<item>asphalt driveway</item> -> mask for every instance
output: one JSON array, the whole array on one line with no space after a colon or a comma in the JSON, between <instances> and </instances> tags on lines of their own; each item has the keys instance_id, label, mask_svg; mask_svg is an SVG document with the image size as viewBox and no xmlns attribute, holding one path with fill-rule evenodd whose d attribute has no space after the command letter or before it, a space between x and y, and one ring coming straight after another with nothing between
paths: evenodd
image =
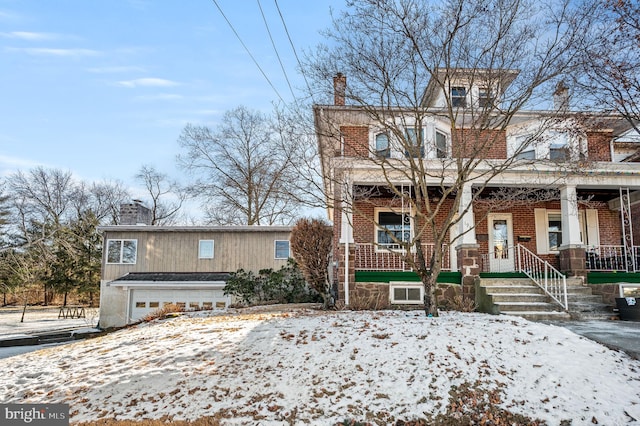
<instances>
[{"instance_id":1,"label":"asphalt driveway","mask_svg":"<svg viewBox=\"0 0 640 426\"><path fill-rule=\"evenodd\" d=\"M631 321L595 320L587 320L585 321L576 321L556 322L552 323L553 325L565 327L577 334L595 341L613 349L623 351L636 359L640 360L640 322Z\"/></svg>"}]
</instances>

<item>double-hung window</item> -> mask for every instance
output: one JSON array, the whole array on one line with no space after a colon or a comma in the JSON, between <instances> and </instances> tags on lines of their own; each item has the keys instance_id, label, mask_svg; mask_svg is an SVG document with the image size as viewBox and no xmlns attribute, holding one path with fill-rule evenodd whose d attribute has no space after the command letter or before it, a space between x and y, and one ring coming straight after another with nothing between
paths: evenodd
<instances>
[{"instance_id":1,"label":"double-hung window","mask_svg":"<svg viewBox=\"0 0 640 426\"><path fill-rule=\"evenodd\" d=\"M107 240L107 263L112 264L135 264L137 255L137 240L133 239L127 239L117 240Z\"/></svg>"},{"instance_id":2,"label":"double-hung window","mask_svg":"<svg viewBox=\"0 0 640 426\"><path fill-rule=\"evenodd\" d=\"M548 246L550 251L558 251L558 249L562 244L562 228L561 213L554 213L548 212Z\"/></svg>"},{"instance_id":3,"label":"double-hung window","mask_svg":"<svg viewBox=\"0 0 640 426\"><path fill-rule=\"evenodd\" d=\"M466 88L462 87L451 87L451 103L452 107L466 107L466 100L467 92Z\"/></svg>"},{"instance_id":4,"label":"double-hung window","mask_svg":"<svg viewBox=\"0 0 640 426\"><path fill-rule=\"evenodd\" d=\"M566 144L551 144L549 152L549 159L553 161L565 161L569 159L569 153L568 148Z\"/></svg>"},{"instance_id":5,"label":"double-hung window","mask_svg":"<svg viewBox=\"0 0 640 426\"><path fill-rule=\"evenodd\" d=\"M441 159L448 158L448 148L447 135L444 133L436 130L435 135L435 140L436 158Z\"/></svg>"},{"instance_id":6,"label":"double-hung window","mask_svg":"<svg viewBox=\"0 0 640 426\"><path fill-rule=\"evenodd\" d=\"M394 249L402 249L401 242L409 242L411 238L411 220L409 214L402 214L389 211L379 211L377 214L378 227L376 233L376 242L379 248Z\"/></svg>"},{"instance_id":7,"label":"double-hung window","mask_svg":"<svg viewBox=\"0 0 640 426\"><path fill-rule=\"evenodd\" d=\"M492 98L490 89L486 87L480 87L478 91L478 107L483 108L489 108L492 106L493 100Z\"/></svg>"},{"instance_id":8,"label":"double-hung window","mask_svg":"<svg viewBox=\"0 0 640 426\"><path fill-rule=\"evenodd\" d=\"M405 137L407 144L405 153L407 157L417 157L419 158L424 157L424 128L413 127L409 127L405 129Z\"/></svg>"},{"instance_id":9,"label":"double-hung window","mask_svg":"<svg viewBox=\"0 0 640 426\"><path fill-rule=\"evenodd\" d=\"M375 150L376 156L384 158L390 158L390 150L389 137L387 133L380 133L375 136Z\"/></svg>"}]
</instances>

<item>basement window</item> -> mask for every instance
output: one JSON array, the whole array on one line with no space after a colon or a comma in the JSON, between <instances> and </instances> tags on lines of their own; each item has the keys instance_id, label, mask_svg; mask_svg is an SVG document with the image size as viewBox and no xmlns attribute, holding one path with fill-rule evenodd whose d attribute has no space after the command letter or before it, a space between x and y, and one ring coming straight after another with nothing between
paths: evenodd
<instances>
[{"instance_id":1,"label":"basement window","mask_svg":"<svg viewBox=\"0 0 640 426\"><path fill-rule=\"evenodd\" d=\"M390 300L392 304L423 304L423 289L422 285L418 284L390 284Z\"/></svg>"}]
</instances>

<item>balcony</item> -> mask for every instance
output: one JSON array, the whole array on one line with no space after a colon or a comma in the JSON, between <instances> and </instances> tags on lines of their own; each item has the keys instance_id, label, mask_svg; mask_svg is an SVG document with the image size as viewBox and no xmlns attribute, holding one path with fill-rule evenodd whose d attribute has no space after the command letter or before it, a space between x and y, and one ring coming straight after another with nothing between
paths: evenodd
<instances>
[{"instance_id":1,"label":"balcony","mask_svg":"<svg viewBox=\"0 0 640 426\"><path fill-rule=\"evenodd\" d=\"M390 248L386 249L371 243L360 243L355 245L355 270L360 271L411 271L413 270L404 260L405 255L403 251ZM450 261L450 255L448 245L443 245L443 258L442 271L447 271L451 270ZM422 244L422 250L426 260L426 264L429 265L429 261L434 251L434 244ZM417 255L414 251L409 254L415 259Z\"/></svg>"}]
</instances>

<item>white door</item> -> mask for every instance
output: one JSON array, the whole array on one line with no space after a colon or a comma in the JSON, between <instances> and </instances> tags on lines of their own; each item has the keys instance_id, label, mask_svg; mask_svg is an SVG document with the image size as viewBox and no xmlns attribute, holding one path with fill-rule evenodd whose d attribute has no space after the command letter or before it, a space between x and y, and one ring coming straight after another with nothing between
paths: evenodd
<instances>
[{"instance_id":1,"label":"white door","mask_svg":"<svg viewBox=\"0 0 640 426\"><path fill-rule=\"evenodd\" d=\"M503 213L501 214L488 214L488 221L489 248L490 272L511 272L515 270L514 265L514 253L513 238L512 217L510 213Z\"/></svg>"},{"instance_id":2,"label":"white door","mask_svg":"<svg viewBox=\"0 0 640 426\"><path fill-rule=\"evenodd\" d=\"M161 308L166 304L176 304L181 306L188 310L203 309L224 309L229 305L230 301L229 296L225 296L222 289L131 289L130 306L130 321L136 321Z\"/></svg>"}]
</instances>

